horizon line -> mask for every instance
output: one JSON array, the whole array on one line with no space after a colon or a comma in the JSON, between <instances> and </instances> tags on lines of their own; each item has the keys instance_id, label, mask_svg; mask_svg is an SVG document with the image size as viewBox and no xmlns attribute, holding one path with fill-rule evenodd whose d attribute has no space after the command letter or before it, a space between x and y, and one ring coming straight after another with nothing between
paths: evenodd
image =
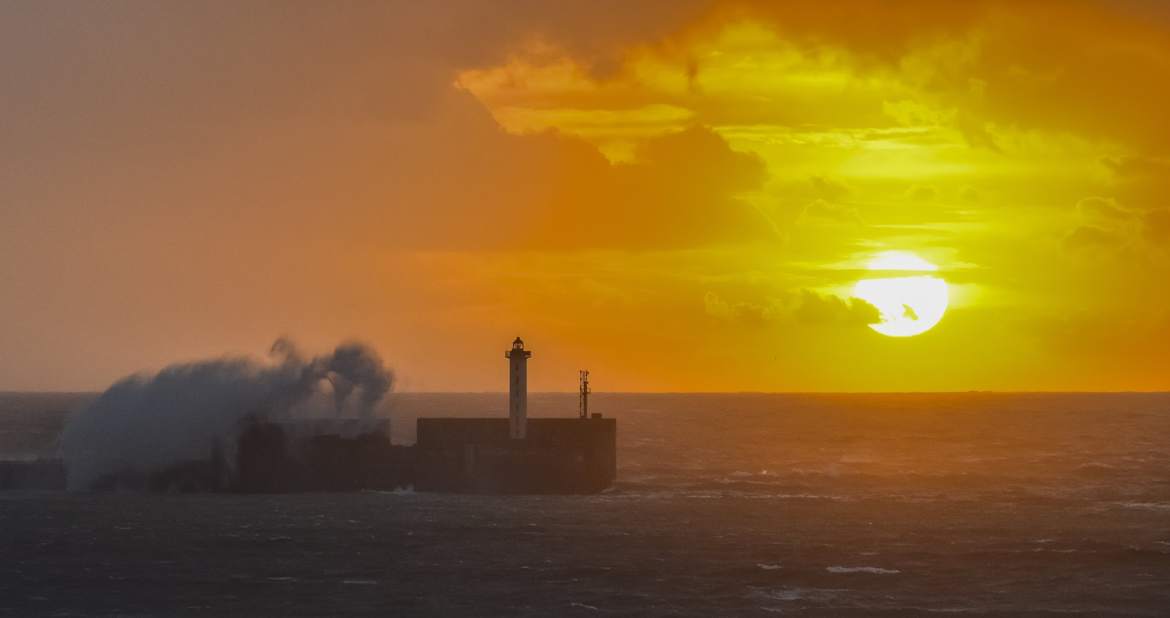
<instances>
[{"instance_id":1,"label":"horizon line","mask_svg":"<svg viewBox=\"0 0 1170 618\"><path fill-rule=\"evenodd\" d=\"M960 394L1029 395L1118 395L1127 394L1170 395L1170 390L1018 390L968 389L967 390L875 391L765 391L751 390L729 391L705 390L687 391L669 391L639 390L631 391L615 390L611 391L601 390L594 391L590 394L631 395L937 395ZM508 395L507 391L487 390L406 390L388 392L386 397L397 395ZM0 389L0 396L9 395L98 395L106 390L12 390ZM527 391L531 395L577 395L578 390L535 391Z\"/></svg>"}]
</instances>

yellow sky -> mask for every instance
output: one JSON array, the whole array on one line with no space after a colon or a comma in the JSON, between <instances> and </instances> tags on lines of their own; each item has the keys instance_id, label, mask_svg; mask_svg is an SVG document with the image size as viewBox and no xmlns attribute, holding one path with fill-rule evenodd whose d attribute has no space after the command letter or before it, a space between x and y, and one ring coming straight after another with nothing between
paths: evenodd
<instances>
[{"instance_id":1,"label":"yellow sky","mask_svg":"<svg viewBox=\"0 0 1170 618\"><path fill-rule=\"evenodd\" d=\"M789 3L660 2L518 3L276 4L238 13L227 7L133 3L115 6L9 5L0 10L0 75L6 75L0 149L0 388L95 389L124 373L221 353L260 353L280 334L312 347L358 337L379 348L409 390L501 390L505 367L501 352L517 333L534 349L530 381L537 390L571 390L577 367L592 369L597 390L741 391L1004 390L1170 390L1170 11L1154 2ZM947 312L936 327L916 337L887 338L869 329L873 308L849 296L871 258L886 251L909 251L937 266L951 293Z\"/></svg>"}]
</instances>

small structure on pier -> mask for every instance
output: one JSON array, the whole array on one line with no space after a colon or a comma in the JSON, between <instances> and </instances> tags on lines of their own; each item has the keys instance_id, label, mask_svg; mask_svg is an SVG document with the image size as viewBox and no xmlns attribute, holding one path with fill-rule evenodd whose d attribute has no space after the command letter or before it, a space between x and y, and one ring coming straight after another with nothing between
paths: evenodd
<instances>
[{"instance_id":1,"label":"small structure on pier","mask_svg":"<svg viewBox=\"0 0 1170 618\"><path fill-rule=\"evenodd\" d=\"M532 352L524 349L524 343L520 337L516 337L512 344L511 349L505 352L505 356L509 361L509 404L510 438L520 440L526 438L527 406L527 359L532 356Z\"/></svg>"},{"instance_id":2,"label":"small structure on pier","mask_svg":"<svg viewBox=\"0 0 1170 618\"><path fill-rule=\"evenodd\" d=\"M588 412L588 371L580 372L579 418L527 418L527 361L532 355L518 336L504 356L509 360L509 418L421 418L417 419L416 466L416 490L479 493L594 493L610 487L616 478L616 420Z\"/></svg>"}]
</instances>

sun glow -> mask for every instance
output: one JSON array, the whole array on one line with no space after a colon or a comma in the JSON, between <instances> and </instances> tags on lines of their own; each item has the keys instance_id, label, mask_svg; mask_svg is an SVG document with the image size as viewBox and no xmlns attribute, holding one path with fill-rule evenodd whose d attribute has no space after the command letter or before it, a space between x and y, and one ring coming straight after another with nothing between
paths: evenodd
<instances>
[{"instance_id":1,"label":"sun glow","mask_svg":"<svg viewBox=\"0 0 1170 618\"><path fill-rule=\"evenodd\" d=\"M927 275L908 275L907 273L938 271L937 266L912 253L891 250L875 256L867 265L867 270L887 274L896 274L900 276L865 279L858 281L853 288L853 295L873 305L880 313L881 321L868 326L884 335L895 337L907 337L924 333L940 322L947 308L949 295L947 283L939 277Z\"/></svg>"}]
</instances>

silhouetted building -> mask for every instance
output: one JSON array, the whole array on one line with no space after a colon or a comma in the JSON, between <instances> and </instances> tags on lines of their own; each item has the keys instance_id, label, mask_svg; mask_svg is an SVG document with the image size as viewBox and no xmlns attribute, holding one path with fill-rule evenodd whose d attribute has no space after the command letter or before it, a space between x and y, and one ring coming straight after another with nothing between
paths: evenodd
<instances>
[{"instance_id":1,"label":"silhouetted building","mask_svg":"<svg viewBox=\"0 0 1170 618\"><path fill-rule=\"evenodd\" d=\"M524 349L524 344L520 337L516 337L510 350L505 352L505 358L509 359L509 404L510 438L515 439L524 439L526 435L527 409L527 359L531 357L532 352Z\"/></svg>"},{"instance_id":2,"label":"silhouetted building","mask_svg":"<svg viewBox=\"0 0 1170 618\"><path fill-rule=\"evenodd\" d=\"M526 361L532 355L518 336L504 356L509 359L509 418L418 418L417 425L415 488L419 490L482 493L593 493L611 486L616 478L616 420L603 418L598 414L576 418L527 419ZM583 388L588 389L588 380L583 380Z\"/></svg>"},{"instance_id":3,"label":"silhouetted building","mask_svg":"<svg viewBox=\"0 0 1170 618\"><path fill-rule=\"evenodd\" d=\"M255 423L240 436L233 479L230 485L230 490L252 493L319 491L352 491L366 489L388 490L410 485L413 481L413 460L411 447L391 445L389 433L389 421L385 419L330 419L283 423Z\"/></svg>"}]
</instances>

